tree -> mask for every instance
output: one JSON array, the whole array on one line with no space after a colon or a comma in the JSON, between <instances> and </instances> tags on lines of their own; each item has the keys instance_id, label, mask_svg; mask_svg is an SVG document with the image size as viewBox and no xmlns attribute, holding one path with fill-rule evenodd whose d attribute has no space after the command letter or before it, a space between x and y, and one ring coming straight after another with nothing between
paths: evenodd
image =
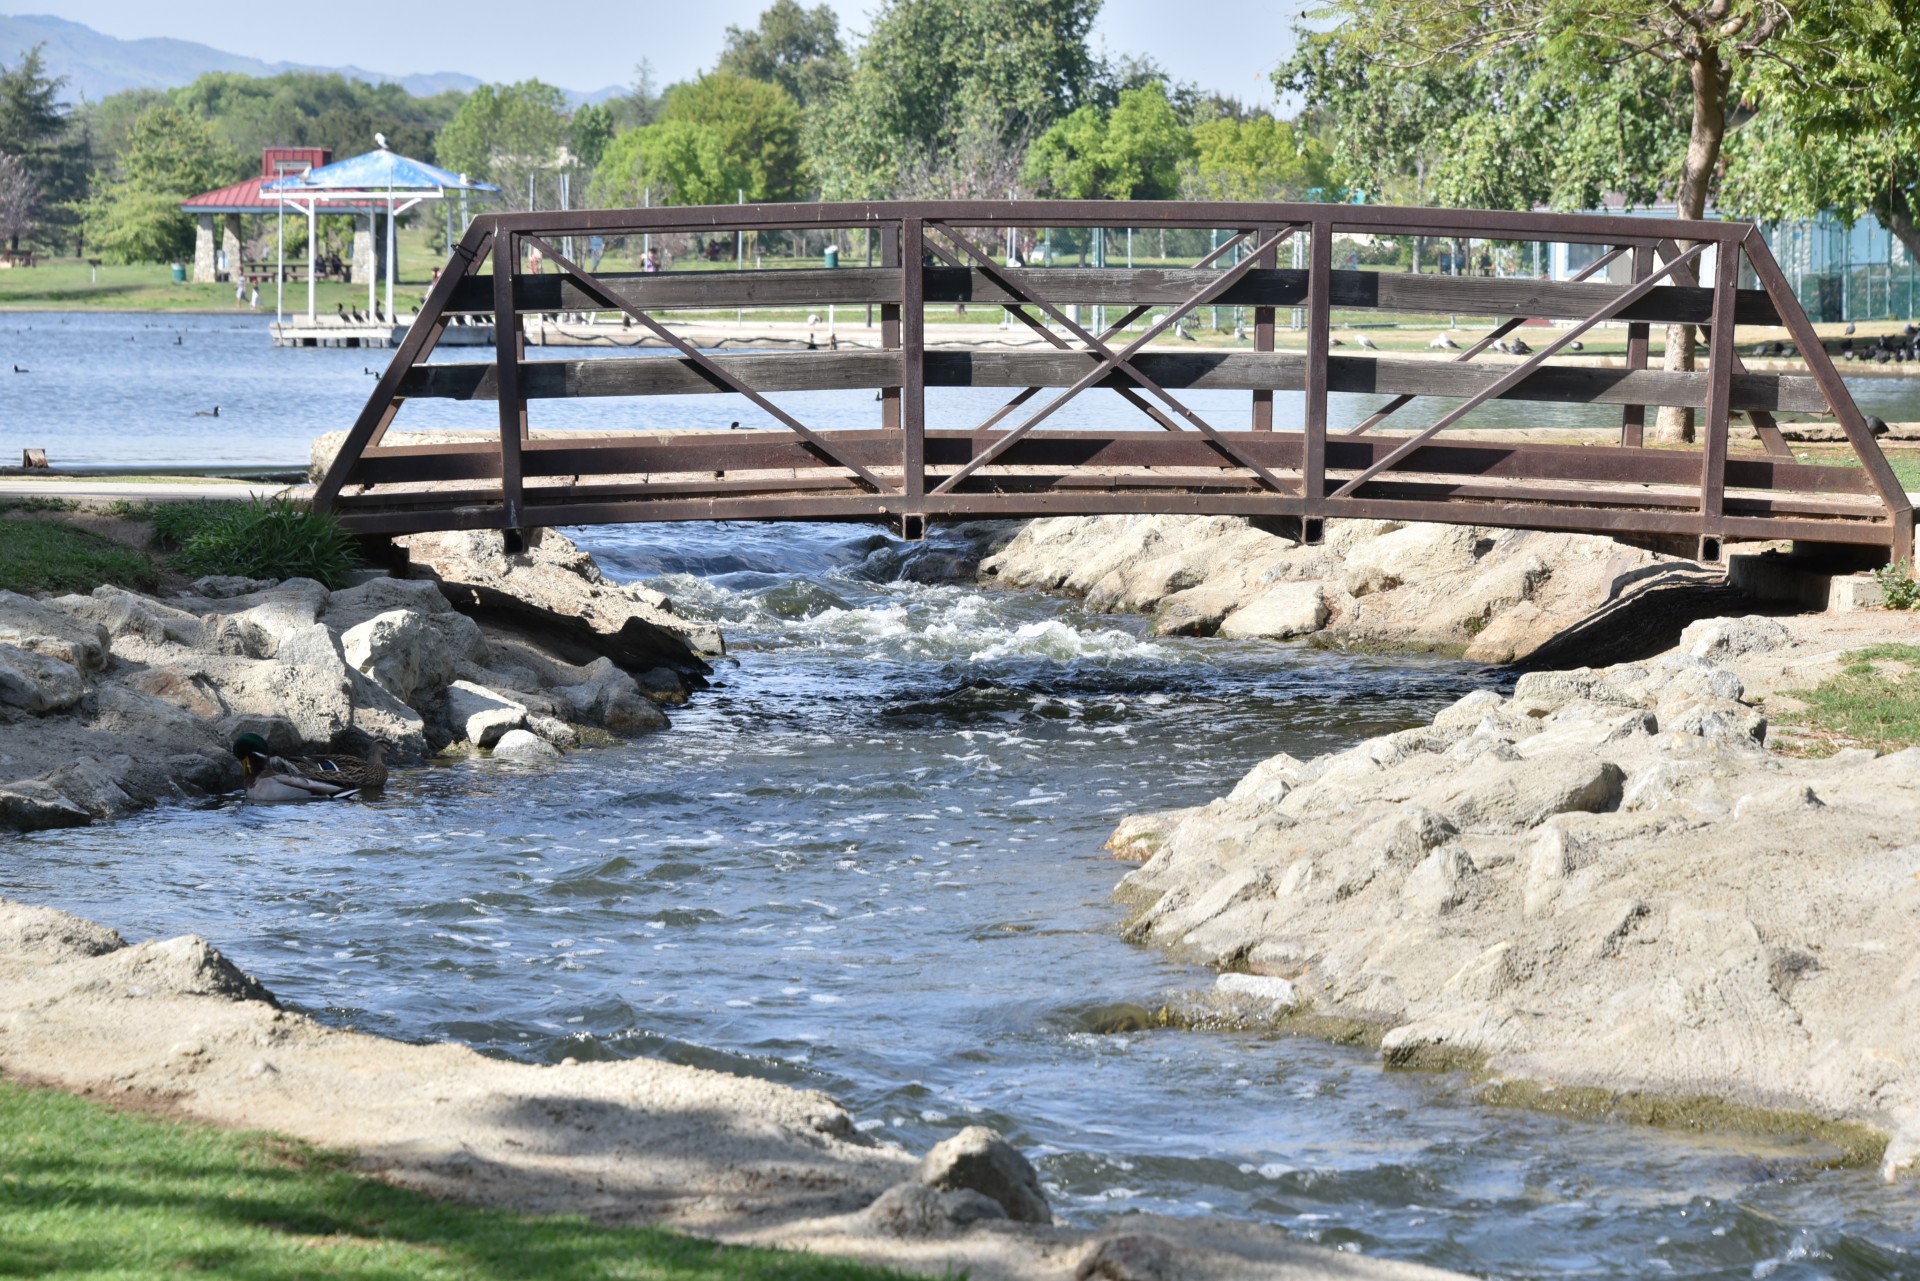
<instances>
[{"instance_id":1,"label":"tree","mask_svg":"<svg viewBox=\"0 0 1920 1281\"><path fill-rule=\"evenodd\" d=\"M1262 114L1239 119L1223 116L1192 127L1194 155L1182 175L1181 194L1190 199L1226 201L1300 200L1313 190L1328 187L1326 150L1316 139L1302 136L1291 123Z\"/></svg>"},{"instance_id":2,"label":"tree","mask_svg":"<svg viewBox=\"0 0 1920 1281\"><path fill-rule=\"evenodd\" d=\"M85 196L89 172L88 149L84 131L75 128L67 105L60 101L65 79L47 75L40 45L24 53L17 64L0 67L0 151L17 159L34 192L27 217L45 241L58 246L78 227L78 206ZM24 231L9 234L14 248Z\"/></svg>"},{"instance_id":3,"label":"tree","mask_svg":"<svg viewBox=\"0 0 1920 1281\"><path fill-rule=\"evenodd\" d=\"M20 240L31 234L38 193L37 186L26 166L18 157L0 151L0 237L6 238L12 247L17 248Z\"/></svg>"},{"instance_id":4,"label":"tree","mask_svg":"<svg viewBox=\"0 0 1920 1281\"><path fill-rule=\"evenodd\" d=\"M1760 68L1747 89L1758 117L1734 134L1721 204L1745 215L1770 220L1811 217L1828 208L1849 224L1868 212L1902 241L1911 257L1920 254L1920 94L1920 5L1913 0L1874 0L1844 4L1823 0L1803 6L1788 34L1783 57Z\"/></svg>"},{"instance_id":5,"label":"tree","mask_svg":"<svg viewBox=\"0 0 1920 1281\"><path fill-rule=\"evenodd\" d=\"M649 192L654 203L704 204L732 203L742 195L753 201L788 200L805 194L809 181L800 144L801 112L791 96L776 84L751 80L730 73L714 72L670 88L657 123L619 135L609 146L596 171L591 197L599 205L640 204Z\"/></svg>"},{"instance_id":6,"label":"tree","mask_svg":"<svg viewBox=\"0 0 1920 1281\"><path fill-rule=\"evenodd\" d=\"M570 150L583 166L591 170L598 165L615 134L614 113L609 107L586 104L575 110L569 124Z\"/></svg>"},{"instance_id":7,"label":"tree","mask_svg":"<svg viewBox=\"0 0 1920 1281\"><path fill-rule=\"evenodd\" d=\"M396 84L369 85L334 73L291 72L259 78L229 73L205 73L186 86L168 91L166 98L185 111L208 121L221 141L244 155L258 156L263 147L281 145L327 147L339 160L373 149L375 131L382 132L395 152L433 160L435 134L459 110L461 95L449 93L430 98L415 98Z\"/></svg>"},{"instance_id":8,"label":"tree","mask_svg":"<svg viewBox=\"0 0 1920 1281\"><path fill-rule=\"evenodd\" d=\"M1579 112L1624 106L1638 114L1647 108L1627 90L1670 85L1678 89L1684 125L1665 135L1666 164L1660 165L1680 218L1699 218L1705 210L1721 160L1733 84L1767 58L1792 17L1785 0L1677 0L1655 7L1633 0L1335 0L1323 13L1336 23L1327 38L1353 47L1362 76L1428 73L1449 88L1461 88L1456 76L1497 76L1491 87L1468 83L1470 89L1493 91L1467 139L1483 172L1495 172L1511 155L1494 114L1549 107L1553 88L1571 88ZM1664 363L1668 369L1692 369L1695 343L1693 326L1668 328ZM1692 439L1691 410L1662 409L1657 436L1670 440ZM1612 89L1595 100L1584 89Z\"/></svg>"},{"instance_id":9,"label":"tree","mask_svg":"<svg viewBox=\"0 0 1920 1281\"><path fill-rule=\"evenodd\" d=\"M1122 92L1110 112L1089 104L1076 109L1038 138L1027 157L1026 174L1042 190L1071 199L1163 199L1178 195L1181 167L1194 153L1194 138L1180 123L1162 85L1156 83Z\"/></svg>"},{"instance_id":10,"label":"tree","mask_svg":"<svg viewBox=\"0 0 1920 1281\"><path fill-rule=\"evenodd\" d=\"M107 259L123 262L165 261L190 256L194 247L194 222L177 207L191 197L235 182L249 168L243 158L220 144L209 124L167 103L151 107L133 123L125 150L118 158L116 177L99 185L88 205L86 218L89 236Z\"/></svg>"},{"instance_id":11,"label":"tree","mask_svg":"<svg viewBox=\"0 0 1920 1281\"><path fill-rule=\"evenodd\" d=\"M780 85L803 107L826 98L845 78L851 65L840 39L837 18L832 8L824 3L809 11L793 0L778 0L761 15L755 28L727 27L725 45L715 71Z\"/></svg>"},{"instance_id":12,"label":"tree","mask_svg":"<svg viewBox=\"0 0 1920 1281\"><path fill-rule=\"evenodd\" d=\"M904 174L938 166L966 138L994 137L1007 147L1021 146L1098 93L1102 69L1086 44L1100 0L883 0L843 87L808 112L806 146L828 199L880 198L898 191Z\"/></svg>"},{"instance_id":13,"label":"tree","mask_svg":"<svg viewBox=\"0 0 1920 1281\"><path fill-rule=\"evenodd\" d=\"M444 167L497 184L510 207L540 207L542 176L555 173L570 161L563 148L569 137L565 95L560 90L535 79L511 85L483 85L472 92L435 140L439 161Z\"/></svg>"}]
</instances>

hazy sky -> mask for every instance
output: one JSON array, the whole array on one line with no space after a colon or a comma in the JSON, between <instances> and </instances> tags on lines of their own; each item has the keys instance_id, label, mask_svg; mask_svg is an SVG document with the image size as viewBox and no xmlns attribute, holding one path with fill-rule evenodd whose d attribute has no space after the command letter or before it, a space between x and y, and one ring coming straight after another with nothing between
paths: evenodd
<instances>
[{"instance_id":1,"label":"hazy sky","mask_svg":"<svg viewBox=\"0 0 1920 1281\"><path fill-rule=\"evenodd\" d=\"M384 5L308 6L208 0L185 6L156 4L151 0L53 0L52 13L118 37L173 36L264 59L327 65L351 64L387 74L456 71L499 82L534 77L580 91L630 82L634 65L645 57L662 85L714 64L726 25L752 25L765 0L702 0L691 7L650 3L581 4L549 8L519 0L446 0L433 4L391 0ZM1245 3L1168 4L1165 0L1107 0L1094 39L1110 53L1149 53L1177 77L1263 105L1273 97L1266 75L1288 50L1290 21L1299 6ZM863 30L874 0L828 0L841 15L843 29Z\"/></svg>"}]
</instances>

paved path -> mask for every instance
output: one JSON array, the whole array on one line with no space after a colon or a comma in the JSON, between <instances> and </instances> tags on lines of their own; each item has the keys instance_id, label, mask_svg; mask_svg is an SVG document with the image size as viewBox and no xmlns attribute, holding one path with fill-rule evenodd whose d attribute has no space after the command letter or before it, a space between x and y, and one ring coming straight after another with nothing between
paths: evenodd
<instances>
[{"instance_id":1,"label":"paved path","mask_svg":"<svg viewBox=\"0 0 1920 1281\"><path fill-rule=\"evenodd\" d=\"M108 500L118 499L173 502L200 499L243 499L251 497L269 497L290 487L278 482L236 482L185 477L150 480L130 480L111 477L96 479L88 477L0 477L0 500L29 497Z\"/></svg>"}]
</instances>

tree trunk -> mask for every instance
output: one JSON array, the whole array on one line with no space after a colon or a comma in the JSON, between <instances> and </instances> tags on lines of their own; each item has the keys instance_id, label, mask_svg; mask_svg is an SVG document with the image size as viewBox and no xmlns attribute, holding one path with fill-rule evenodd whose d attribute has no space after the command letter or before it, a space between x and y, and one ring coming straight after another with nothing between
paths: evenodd
<instances>
[{"instance_id":1,"label":"tree trunk","mask_svg":"<svg viewBox=\"0 0 1920 1281\"><path fill-rule=\"evenodd\" d=\"M1886 191L1873 202L1872 211L1878 219L1906 248L1910 259L1920 259L1920 223L1916 223L1914 207L1906 192L1889 184Z\"/></svg>"},{"instance_id":2,"label":"tree trunk","mask_svg":"<svg viewBox=\"0 0 1920 1281\"><path fill-rule=\"evenodd\" d=\"M1692 96L1692 117L1689 140L1676 197L1676 216L1681 219L1699 219L1703 214L1725 136L1725 114L1731 70L1715 46L1703 44L1689 68ZM1663 368L1670 371L1691 371L1695 367L1696 331L1692 325L1674 325L1667 328ZM1691 443L1695 438L1693 410L1669 406L1660 408L1653 434L1654 441L1670 444Z\"/></svg>"}]
</instances>

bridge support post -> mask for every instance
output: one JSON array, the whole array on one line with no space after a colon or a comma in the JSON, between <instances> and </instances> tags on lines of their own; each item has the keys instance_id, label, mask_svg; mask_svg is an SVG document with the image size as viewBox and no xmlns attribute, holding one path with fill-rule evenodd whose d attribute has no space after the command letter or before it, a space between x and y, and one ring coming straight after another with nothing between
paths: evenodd
<instances>
[{"instance_id":1,"label":"bridge support post","mask_svg":"<svg viewBox=\"0 0 1920 1281\"><path fill-rule=\"evenodd\" d=\"M520 367L524 354L524 329L514 296L514 281L519 269L520 242L518 236L509 232L497 235L493 248L493 288L495 317L495 343L503 529L514 533L521 528L522 486L522 444L527 431L527 412Z\"/></svg>"},{"instance_id":2,"label":"bridge support post","mask_svg":"<svg viewBox=\"0 0 1920 1281\"><path fill-rule=\"evenodd\" d=\"M901 305L882 303L881 308L881 346L887 350L901 350ZM886 223L879 227L881 267L886 268L901 267L900 223ZM882 428L888 430L899 430L901 426L901 388L896 385L881 388Z\"/></svg>"},{"instance_id":3,"label":"bridge support post","mask_svg":"<svg viewBox=\"0 0 1920 1281\"><path fill-rule=\"evenodd\" d=\"M1629 323L1626 368L1630 370L1643 370L1648 368L1650 327L1647 323ZM1627 405L1622 412L1621 446L1637 448L1643 446L1646 411L1645 405ZM1634 284L1642 280L1652 271L1653 246L1643 243L1632 246L1631 279Z\"/></svg>"},{"instance_id":4,"label":"bridge support post","mask_svg":"<svg viewBox=\"0 0 1920 1281\"><path fill-rule=\"evenodd\" d=\"M1732 369L1734 361L1735 317L1740 249L1737 242L1723 240L1715 247L1715 274L1709 352L1709 380L1706 410L1706 438L1703 452L1701 498L1701 558L1718 560L1724 521Z\"/></svg>"},{"instance_id":5,"label":"bridge support post","mask_svg":"<svg viewBox=\"0 0 1920 1281\"><path fill-rule=\"evenodd\" d=\"M1254 311L1254 351L1262 353L1272 353L1275 349L1275 308L1255 306ZM1257 432L1269 432L1273 430L1273 390L1269 388L1257 388L1252 392L1251 429ZM1277 265L1277 249L1270 248L1260 254L1257 269L1274 269ZM1280 227L1276 225L1264 225L1256 229L1256 238L1263 242L1279 232Z\"/></svg>"},{"instance_id":6,"label":"bridge support post","mask_svg":"<svg viewBox=\"0 0 1920 1281\"><path fill-rule=\"evenodd\" d=\"M924 222L916 218L903 220L899 234L900 255L904 261L901 282L901 384L898 404L902 437L902 473L901 494L905 507L900 518L922 526L919 536L925 536L919 509L924 500L925 486L925 389Z\"/></svg>"},{"instance_id":7,"label":"bridge support post","mask_svg":"<svg viewBox=\"0 0 1920 1281\"><path fill-rule=\"evenodd\" d=\"M1324 506L1326 486L1325 469L1328 391L1327 366L1330 349L1330 315L1332 224L1330 218L1317 215L1312 225L1308 288L1308 337L1304 392L1302 487L1303 541L1318 541L1318 516Z\"/></svg>"}]
</instances>

